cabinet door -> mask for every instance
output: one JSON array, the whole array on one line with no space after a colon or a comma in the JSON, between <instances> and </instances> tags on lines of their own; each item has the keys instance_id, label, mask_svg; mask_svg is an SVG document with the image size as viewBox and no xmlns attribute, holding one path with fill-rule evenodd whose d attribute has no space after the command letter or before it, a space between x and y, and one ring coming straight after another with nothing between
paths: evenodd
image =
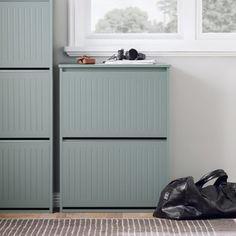
<instances>
[{"instance_id":1,"label":"cabinet door","mask_svg":"<svg viewBox=\"0 0 236 236\"><path fill-rule=\"evenodd\" d=\"M21 208L41 208L48 209L50 206L51 187L50 189L51 180L51 176L50 146L49 142L41 141L42 142L26 141L22 142L18 141L13 142L1 141L0 144L0 209Z\"/></svg>"},{"instance_id":2,"label":"cabinet door","mask_svg":"<svg viewBox=\"0 0 236 236\"><path fill-rule=\"evenodd\" d=\"M62 95L61 109L62 111L62 136L65 137L167 137L166 127L167 119L167 68L105 68L83 68L75 70L71 69L62 73L61 87Z\"/></svg>"},{"instance_id":3,"label":"cabinet door","mask_svg":"<svg viewBox=\"0 0 236 236\"><path fill-rule=\"evenodd\" d=\"M49 71L0 71L0 138L22 138L26 137L31 138L40 138L49 137L51 133L50 125L51 121L50 116L51 101L50 96L51 91Z\"/></svg>"},{"instance_id":4,"label":"cabinet door","mask_svg":"<svg viewBox=\"0 0 236 236\"><path fill-rule=\"evenodd\" d=\"M0 67L8 68L11 67L49 67L51 63L51 36L50 32L51 24L50 1L44 0L0 0L0 53Z\"/></svg>"},{"instance_id":5,"label":"cabinet door","mask_svg":"<svg viewBox=\"0 0 236 236\"><path fill-rule=\"evenodd\" d=\"M63 149L61 162L62 168L61 178L62 182L62 208L66 209L71 208L108 207L112 208L117 207L123 208L127 207L142 208L140 207L154 208L158 201L160 192L167 182L167 170L166 145L166 141L144 140L87 140L85 141L80 140L76 141L64 141L62 148Z\"/></svg>"}]
</instances>

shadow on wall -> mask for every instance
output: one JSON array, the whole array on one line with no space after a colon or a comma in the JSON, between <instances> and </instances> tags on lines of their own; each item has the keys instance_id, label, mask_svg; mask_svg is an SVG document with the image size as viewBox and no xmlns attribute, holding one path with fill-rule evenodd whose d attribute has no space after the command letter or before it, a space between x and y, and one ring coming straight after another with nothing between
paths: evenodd
<instances>
[{"instance_id":1,"label":"shadow on wall","mask_svg":"<svg viewBox=\"0 0 236 236\"><path fill-rule=\"evenodd\" d=\"M225 136L227 135L227 126L225 122L225 117L227 113L225 109L225 93L224 88L221 87L221 81L213 76L204 77L204 69L200 69L198 73L196 70L192 73L186 72L173 66L171 70L170 91L170 149L172 177L182 177L191 175L198 179L203 174L214 169L220 168L227 169L225 157L228 153Z\"/></svg>"}]
</instances>

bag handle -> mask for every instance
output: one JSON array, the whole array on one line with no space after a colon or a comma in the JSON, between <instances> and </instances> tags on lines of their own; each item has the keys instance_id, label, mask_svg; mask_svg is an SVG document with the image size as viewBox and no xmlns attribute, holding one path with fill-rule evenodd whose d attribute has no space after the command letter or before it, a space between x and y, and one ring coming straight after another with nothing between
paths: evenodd
<instances>
[{"instance_id":1,"label":"bag handle","mask_svg":"<svg viewBox=\"0 0 236 236\"><path fill-rule=\"evenodd\" d=\"M214 184L214 185L218 186L223 182L227 182L228 176L225 171L221 169L218 169L208 173L202 177L199 181L195 183L196 186L202 188L204 184L208 182L213 179L217 178L217 179Z\"/></svg>"}]
</instances>

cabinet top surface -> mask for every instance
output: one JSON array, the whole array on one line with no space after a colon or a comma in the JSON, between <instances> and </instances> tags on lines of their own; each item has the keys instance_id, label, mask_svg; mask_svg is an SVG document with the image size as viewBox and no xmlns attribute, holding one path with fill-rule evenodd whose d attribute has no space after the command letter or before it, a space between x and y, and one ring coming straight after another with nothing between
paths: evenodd
<instances>
[{"instance_id":1,"label":"cabinet top surface","mask_svg":"<svg viewBox=\"0 0 236 236\"><path fill-rule=\"evenodd\" d=\"M40 2L52 2L52 0L0 0L0 2L12 3L21 2L37 2L35 3Z\"/></svg>"},{"instance_id":2,"label":"cabinet top surface","mask_svg":"<svg viewBox=\"0 0 236 236\"><path fill-rule=\"evenodd\" d=\"M167 64L163 64L159 63L157 64L124 64L120 65L122 64L116 65L118 64L59 64L59 68L125 68L145 68L168 68L171 66Z\"/></svg>"}]
</instances>

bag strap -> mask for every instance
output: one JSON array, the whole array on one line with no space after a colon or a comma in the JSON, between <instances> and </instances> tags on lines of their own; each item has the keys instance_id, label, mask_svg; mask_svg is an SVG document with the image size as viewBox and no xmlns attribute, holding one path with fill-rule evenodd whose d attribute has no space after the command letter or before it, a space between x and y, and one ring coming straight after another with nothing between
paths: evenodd
<instances>
[{"instance_id":1,"label":"bag strap","mask_svg":"<svg viewBox=\"0 0 236 236\"><path fill-rule=\"evenodd\" d=\"M218 186L223 182L227 183L228 176L225 171L221 169L218 169L208 173L202 177L199 181L195 183L196 186L202 188L204 184L208 182L213 179L217 178L217 179L214 184L214 185Z\"/></svg>"}]
</instances>

